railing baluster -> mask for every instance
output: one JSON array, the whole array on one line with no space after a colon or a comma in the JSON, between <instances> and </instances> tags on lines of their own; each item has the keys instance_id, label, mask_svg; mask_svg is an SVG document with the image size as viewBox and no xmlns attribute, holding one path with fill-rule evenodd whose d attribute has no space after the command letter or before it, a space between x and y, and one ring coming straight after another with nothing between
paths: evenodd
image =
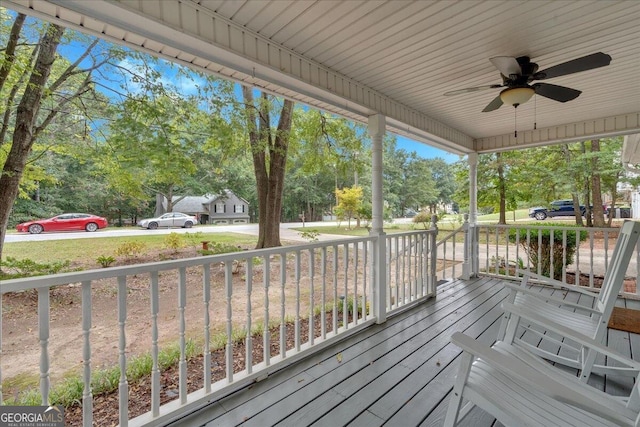
<instances>
[{"instance_id":1,"label":"railing baluster","mask_svg":"<svg viewBox=\"0 0 640 427\"><path fill-rule=\"evenodd\" d=\"M286 253L282 253L280 256L280 284L281 296L280 333L280 355L283 360L286 356L287 351L286 344L287 346L286 339L287 330L286 317L286 294L287 264L287 260Z\"/></svg>"},{"instance_id":2,"label":"railing baluster","mask_svg":"<svg viewBox=\"0 0 640 427\"><path fill-rule=\"evenodd\" d=\"M387 311L390 311L393 305L392 303L393 299L392 286L392 263L393 241L393 236L388 236L385 241L387 249L387 254L385 255L386 265L387 284L386 301L386 305ZM372 270L372 277L375 270L375 266ZM372 296L372 304L374 300Z\"/></svg>"},{"instance_id":3,"label":"railing baluster","mask_svg":"<svg viewBox=\"0 0 640 427\"><path fill-rule=\"evenodd\" d=\"M150 287L150 300L151 318L152 326L151 330L152 350L151 349L152 361L151 388L151 399L152 415L155 417L159 415L160 399L160 392L161 386L160 381L159 356L159 329L158 325L159 305L159 276L157 271L152 271L150 277L151 282Z\"/></svg>"},{"instance_id":4,"label":"railing baluster","mask_svg":"<svg viewBox=\"0 0 640 427\"><path fill-rule=\"evenodd\" d=\"M91 383L91 348L90 333L92 325L92 306L91 281L82 281L82 307L83 351L83 397L82 402L83 422L83 426L91 426L93 423L93 399Z\"/></svg>"},{"instance_id":5,"label":"railing baluster","mask_svg":"<svg viewBox=\"0 0 640 427\"><path fill-rule=\"evenodd\" d=\"M566 277L567 255L567 230L563 228L562 237L563 247L562 270L562 280L565 284L566 282ZM580 231L576 231L576 244L580 243L579 242L579 235Z\"/></svg>"},{"instance_id":6,"label":"railing baluster","mask_svg":"<svg viewBox=\"0 0 640 427\"><path fill-rule=\"evenodd\" d=\"M245 353L245 367L248 374L253 373L253 352L252 331L253 327L252 322L252 300L253 278L253 260L251 256L246 259L245 285L247 297L246 306L247 315L246 324Z\"/></svg>"},{"instance_id":7,"label":"railing baluster","mask_svg":"<svg viewBox=\"0 0 640 427\"><path fill-rule=\"evenodd\" d=\"M368 242L363 242L363 293L362 297L363 301L362 303L363 319L366 321L368 318L368 309L367 305L368 301L367 292L368 289L367 282L368 275L367 274L369 262L368 255L368 250L369 246Z\"/></svg>"},{"instance_id":8,"label":"railing baluster","mask_svg":"<svg viewBox=\"0 0 640 427\"><path fill-rule=\"evenodd\" d=\"M186 322L185 313L187 301L186 266L179 268L178 299L179 327L180 358L179 365L179 398L181 404L185 404L187 400L188 389L187 388L187 372L186 349Z\"/></svg>"},{"instance_id":9,"label":"railing baluster","mask_svg":"<svg viewBox=\"0 0 640 427\"><path fill-rule=\"evenodd\" d=\"M401 299L404 300L404 287L400 288L400 268L399 264L400 254L400 250L399 237L396 236L394 239L395 243L395 288L395 301L392 301L391 307L399 307Z\"/></svg>"},{"instance_id":10,"label":"railing baluster","mask_svg":"<svg viewBox=\"0 0 640 427\"><path fill-rule=\"evenodd\" d=\"M550 228L549 237L549 249L550 253L549 257L550 263L549 268L550 266L550 278L555 279L554 260L554 230Z\"/></svg>"},{"instance_id":11,"label":"railing baluster","mask_svg":"<svg viewBox=\"0 0 640 427\"><path fill-rule=\"evenodd\" d=\"M210 311L211 291L211 264L203 264L203 296L204 310L203 314L204 318L204 334L203 357L203 373L205 393L210 393L212 380L211 369L211 345L210 341L211 327ZM156 296L157 294L157 282L156 284Z\"/></svg>"},{"instance_id":12,"label":"railing baluster","mask_svg":"<svg viewBox=\"0 0 640 427\"><path fill-rule=\"evenodd\" d=\"M227 338L225 350L226 380L229 385L233 382L234 369L233 368L233 332L232 315L233 317L232 302L233 286L232 277L233 261L228 261L224 263L224 279L225 287L226 309L226 338Z\"/></svg>"},{"instance_id":13,"label":"railing baluster","mask_svg":"<svg viewBox=\"0 0 640 427\"><path fill-rule=\"evenodd\" d=\"M411 299L410 292L411 292L409 287L409 296L407 299L407 288L406 265L409 258L408 253L407 240L405 235L402 235L402 239L401 243L402 247L401 252L402 253L401 260L401 273L402 295L402 303L403 305L407 303L407 301Z\"/></svg>"},{"instance_id":14,"label":"railing baluster","mask_svg":"<svg viewBox=\"0 0 640 427\"><path fill-rule=\"evenodd\" d=\"M490 271L490 262L489 249L490 245L489 238L489 227L485 227L486 241L486 264L485 271L488 272Z\"/></svg>"},{"instance_id":15,"label":"railing baluster","mask_svg":"<svg viewBox=\"0 0 640 427\"><path fill-rule=\"evenodd\" d=\"M343 326L346 331L348 328L348 299L349 295L348 290L348 282L349 260L349 244L345 242L344 249L343 257L344 265L344 286L342 302L343 308Z\"/></svg>"},{"instance_id":16,"label":"railing baluster","mask_svg":"<svg viewBox=\"0 0 640 427\"><path fill-rule=\"evenodd\" d=\"M309 330L309 336L308 341L309 345L314 345L315 339L314 310L315 288L315 253L313 249L309 249L308 253L309 261L309 285L310 289L309 302L309 320L308 324Z\"/></svg>"},{"instance_id":17,"label":"railing baluster","mask_svg":"<svg viewBox=\"0 0 640 427\"><path fill-rule=\"evenodd\" d=\"M605 261L604 271L608 271L608 254L609 234L609 230L603 232L604 244L604 256L605 258L604 263Z\"/></svg>"},{"instance_id":18,"label":"railing baluster","mask_svg":"<svg viewBox=\"0 0 640 427\"><path fill-rule=\"evenodd\" d=\"M353 268L354 272L354 282L353 280L354 286L353 305L354 319L354 324L357 325L358 323L358 280L359 256L358 243L354 243L354 264Z\"/></svg>"},{"instance_id":19,"label":"railing baluster","mask_svg":"<svg viewBox=\"0 0 640 427\"><path fill-rule=\"evenodd\" d=\"M509 257L509 241L508 230L507 228L503 228L503 238L505 239L506 249L505 257L504 258L505 260L504 264L506 275L508 278L510 276L509 271L510 258Z\"/></svg>"},{"instance_id":20,"label":"railing baluster","mask_svg":"<svg viewBox=\"0 0 640 427\"><path fill-rule=\"evenodd\" d=\"M118 276L118 316L119 338L119 366L120 370L119 387L119 422L122 427L128 426L128 398L129 392L126 374L127 361L126 360L126 337L125 333L126 329L127 309L127 293L126 276Z\"/></svg>"},{"instance_id":21,"label":"railing baluster","mask_svg":"<svg viewBox=\"0 0 640 427\"><path fill-rule=\"evenodd\" d=\"M321 253L321 267L322 283L321 306L322 307L321 314L321 337L323 340L326 339L326 286L327 264L327 247L323 245Z\"/></svg>"},{"instance_id":22,"label":"railing baluster","mask_svg":"<svg viewBox=\"0 0 640 427\"><path fill-rule=\"evenodd\" d=\"M334 337L338 332L338 310L339 306L338 299L338 247L336 243L333 246L333 320L333 329Z\"/></svg>"},{"instance_id":23,"label":"railing baluster","mask_svg":"<svg viewBox=\"0 0 640 427\"><path fill-rule=\"evenodd\" d=\"M294 338L296 352L300 351L301 342L300 344L301 335L300 324L301 320L300 315L300 291L301 269L301 255L300 251L296 251L295 262L295 275L296 297L295 329L295 340Z\"/></svg>"},{"instance_id":24,"label":"railing baluster","mask_svg":"<svg viewBox=\"0 0 640 427\"><path fill-rule=\"evenodd\" d=\"M50 330L50 305L49 288L40 288L38 291L38 308L39 330L40 360L40 385L41 401L42 405L49 405L50 377L50 361L48 349Z\"/></svg>"},{"instance_id":25,"label":"railing baluster","mask_svg":"<svg viewBox=\"0 0 640 427\"><path fill-rule=\"evenodd\" d=\"M271 281L270 273L271 269L270 265L271 255L267 254L264 258L263 285L264 283L264 319L263 342L263 346L264 362L265 366L270 366L271 351L270 346L270 333L269 326L270 312L269 297L270 279Z\"/></svg>"},{"instance_id":26,"label":"railing baluster","mask_svg":"<svg viewBox=\"0 0 640 427\"><path fill-rule=\"evenodd\" d=\"M538 275L542 275L542 267L541 263L542 259L542 230L538 228L538 258L537 273Z\"/></svg>"},{"instance_id":27,"label":"railing baluster","mask_svg":"<svg viewBox=\"0 0 640 427\"><path fill-rule=\"evenodd\" d=\"M593 231L589 231L590 251L590 267L589 282L589 286L590 288L594 288L594 264L593 260L594 252L594 235Z\"/></svg>"}]
</instances>

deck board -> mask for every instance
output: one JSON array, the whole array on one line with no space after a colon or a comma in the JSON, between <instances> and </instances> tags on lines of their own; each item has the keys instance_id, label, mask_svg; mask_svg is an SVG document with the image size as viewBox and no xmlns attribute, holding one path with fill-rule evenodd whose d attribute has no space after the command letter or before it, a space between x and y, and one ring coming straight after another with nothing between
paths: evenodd
<instances>
[{"instance_id":1,"label":"deck board","mask_svg":"<svg viewBox=\"0 0 640 427\"><path fill-rule=\"evenodd\" d=\"M500 305L508 293L499 279L484 277L467 281L454 281L439 287L436 298L391 317L384 324L371 326L260 381L215 402L208 407L174 424L187 426L261 426L339 426L442 426L454 378L457 372L460 350L448 341L453 332L462 331L488 344L495 340L502 313ZM640 350L640 336L619 331L609 333L610 344L626 355L637 355ZM499 425L494 418L475 408L467 417L463 425L484 427ZM600 378L599 386L620 393L628 389L628 382ZM585 304L590 302L574 293L540 288L541 292ZM630 305L640 309L640 304L634 301Z\"/></svg>"}]
</instances>

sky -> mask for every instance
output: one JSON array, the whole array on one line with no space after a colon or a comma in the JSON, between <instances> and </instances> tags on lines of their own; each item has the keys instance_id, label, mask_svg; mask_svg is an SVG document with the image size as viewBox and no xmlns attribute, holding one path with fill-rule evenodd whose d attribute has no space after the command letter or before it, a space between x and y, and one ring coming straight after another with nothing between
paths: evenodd
<instances>
[{"instance_id":1,"label":"sky","mask_svg":"<svg viewBox=\"0 0 640 427\"><path fill-rule=\"evenodd\" d=\"M414 141L403 136L397 136L397 147L405 150L409 152L415 151L419 156L426 159L430 159L439 157L443 159L448 163L453 163L461 159L459 155L447 152L420 142Z\"/></svg>"}]
</instances>

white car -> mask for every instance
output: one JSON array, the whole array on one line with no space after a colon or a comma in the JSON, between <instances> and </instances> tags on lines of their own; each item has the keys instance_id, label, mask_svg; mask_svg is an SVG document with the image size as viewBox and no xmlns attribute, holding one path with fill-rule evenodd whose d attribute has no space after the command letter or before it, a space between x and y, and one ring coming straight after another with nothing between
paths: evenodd
<instances>
[{"instance_id":1,"label":"white car","mask_svg":"<svg viewBox=\"0 0 640 427\"><path fill-rule=\"evenodd\" d=\"M190 228L198 222L197 217L178 212L169 212L157 218L144 219L138 222L138 226L149 229L156 229L160 227L175 227Z\"/></svg>"}]
</instances>

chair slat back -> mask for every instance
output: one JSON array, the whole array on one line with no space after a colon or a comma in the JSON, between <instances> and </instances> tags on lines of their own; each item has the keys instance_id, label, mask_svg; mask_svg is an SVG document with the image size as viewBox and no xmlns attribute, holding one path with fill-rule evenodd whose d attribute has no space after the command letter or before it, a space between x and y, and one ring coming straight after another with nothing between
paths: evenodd
<instances>
[{"instance_id":1,"label":"chair slat back","mask_svg":"<svg viewBox=\"0 0 640 427\"><path fill-rule=\"evenodd\" d=\"M616 301L618 295L623 285L626 272L632 255L635 251L637 242L640 235L640 222L630 221L625 221L620 231L614 251L612 255L611 262L606 270L596 307L602 314L603 318L608 319L610 316Z\"/></svg>"}]
</instances>

